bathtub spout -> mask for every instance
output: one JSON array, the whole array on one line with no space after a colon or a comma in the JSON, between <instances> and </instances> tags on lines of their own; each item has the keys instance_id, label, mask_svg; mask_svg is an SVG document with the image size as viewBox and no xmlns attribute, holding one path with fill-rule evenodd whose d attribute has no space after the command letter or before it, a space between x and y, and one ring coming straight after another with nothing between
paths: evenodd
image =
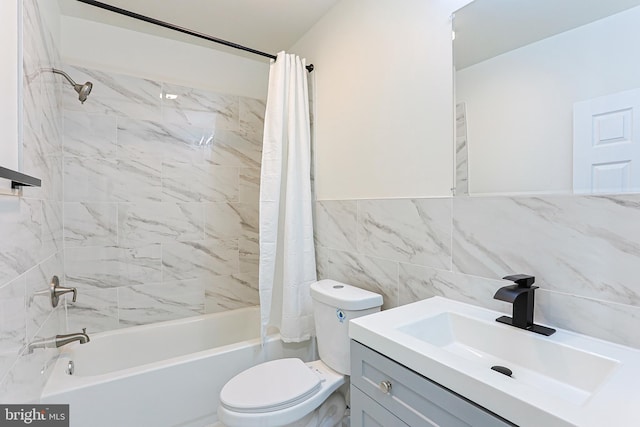
<instances>
[{"instance_id":1,"label":"bathtub spout","mask_svg":"<svg viewBox=\"0 0 640 427\"><path fill-rule=\"evenodd\" d=\"M80 344L84 344L90 341L90 339L86 332L86 328L83 328L83 333L76 333L61 335L56 335L55 339L56 347L60 347L68 344L75 341L79 341Z\"/></svg>"},{"instance_id":2,"label":"bathtub spout","mask_svg":"<svg viewBox=\"0 0 640 427\"><path fill-rule=\"evenodd\" d=\"M34 349L43 348L57 348L68 344L77 341L81 344L85 344L91 340L86 332L86 328L83 328L83 332L79 333L75 333L67 334L57 335L51 338L47 338L29 343L26 347L26 354L32 354Z\"/></svg>"}]
</instances>

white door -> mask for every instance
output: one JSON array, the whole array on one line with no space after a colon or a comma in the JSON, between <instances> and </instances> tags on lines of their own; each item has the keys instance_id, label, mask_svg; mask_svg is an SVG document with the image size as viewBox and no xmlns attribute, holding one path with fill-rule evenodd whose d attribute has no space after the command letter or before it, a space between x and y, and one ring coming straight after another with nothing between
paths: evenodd
<instances>
[{"instance_id":1,"label":"white door","mask_svg":"<svg viewBox=\"0 0 640 427\"><path fill-rule=\"evenodd\" d=\"M573 173L573 185L574 193L607 193L636 192L640 191L640 89L634 89L575 103L573 129L574 134L573 149L574 154Z\"/></svg>"}]
</instances>

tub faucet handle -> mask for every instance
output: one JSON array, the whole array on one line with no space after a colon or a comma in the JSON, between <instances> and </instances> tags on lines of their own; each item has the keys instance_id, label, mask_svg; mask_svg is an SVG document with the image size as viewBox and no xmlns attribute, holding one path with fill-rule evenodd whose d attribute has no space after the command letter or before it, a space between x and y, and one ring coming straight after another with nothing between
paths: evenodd
<instances>
[{"instance_id":1,"label":"tub faucet handle","mask_svg":"<svg viewBox=\"0 0 640 427\"><path fill-rule=\"evenodd\" d=\"M77 289L74 287L68 287L70 288L60 286L59 282L59 278L57 276L53 276L50 286L51 299L52 305L55 308L58 304L60 296L69 293L73 293L72 302L76 302L77 296Z\"/></svg>"},{"instance_id":2,"label":"tub faucet handle","mask_svg":"<svg viewBox=\"0 0 640 427\"><path fill-rule=\"evenodd\" d=\"M53 308L57 307L59 300L60 296L69 293L73 293L72 302L76 302L77 298L77 289L73 287L68 288L60 286L60 282L58 276L54 275L51 280L47 289L42 290L34 292L29 298L28 301L29 307L32 303L34 298L38 296L48 296L51 302Z\"/></svg>"}]
</instances>

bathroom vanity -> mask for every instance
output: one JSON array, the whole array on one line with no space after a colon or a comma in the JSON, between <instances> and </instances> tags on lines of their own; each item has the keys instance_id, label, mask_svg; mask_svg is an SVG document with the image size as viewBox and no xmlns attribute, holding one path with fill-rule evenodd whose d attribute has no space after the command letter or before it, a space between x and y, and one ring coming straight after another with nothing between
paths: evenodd
<instances>
[{"instance_id":1,"label":"bathroom vanity","mask_svg":"<svg viewBox=\"0 0 640 427\"><path fill-rule=\"evenodd\" d=\"M353 426L363 427L384 426L461 426L472 425L476 427L504 427L513 425L488 411L400 364L357 342L351 340L351 422Z\"/></svg>"},{"instance_id":2,"label":"bathroom vanity","mask_svg":"<svg viewBox=\"0 0 640 427\"><path fill-rule=\"evenodd\" d=\"M640 388L635 381L640 375L640 350L559 329L552 336L545 336L497 322L502 313L439 297L435 297L350 321L351 355L351 423L358 427L381 426L492 426L550 427L622 425L636 425L640 417Z\"/></svg>"}]
</instances>

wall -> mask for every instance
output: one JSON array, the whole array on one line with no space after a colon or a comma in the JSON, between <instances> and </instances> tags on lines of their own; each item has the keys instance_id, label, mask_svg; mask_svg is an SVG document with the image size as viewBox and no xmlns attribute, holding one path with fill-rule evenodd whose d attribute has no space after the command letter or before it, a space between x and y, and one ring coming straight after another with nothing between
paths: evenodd
<instances>
[{"instance_id":1,"label":"wall","mask_svg":"<svg viewBox=\"0 0 640 427\"><path fill-rule=\"evenodd\" d=\"M131 35L92 26L90 33L105 34L122 44L108 49L99 38L78 35L99 49L86 56L112 61L107 52L125 52L115 64L142 76L150 70L131 60L124 45L148 50L146 60L159 75L194 68L185 78L198 80L199 87L218 87L219 93L176 84L180 79L155 80L110 72L107 64L98 64L100 71L64 65L60 58L61 23L56 1L24 0L24 172L42 178L42 189L25 189L22 197L0 196L0 401L7 403L37 401L58 351L54 349L23 351L27 342L86 327L90 332L257 304L257 201L261 138L268 65L244 59L221 58L207 48L196 52L180 46L164 46L160 40L142 42ZM47 299L33 294L46 288L55 273L65 285L79 287L78 302L52 309ZM92 79L95 88L84 106L61 77L42 70L61 67L80 83ZM166 47L178 50L182 63L168 66L176 57L162 59ZM179 95L174 101L160 98L161 92ZM67 40L74 34L64 28ZM88 23L74 23L86 30ZM217 73L216 64L226 70Z\"/></svg>"},{"instance_id":2,"label":"wall","mask_svg":"<svg viewBox=\"0 0 640 427\"><path fill-rule=\"evenodd\" d=\"M439 295L509 313L511 305L492 299L496 290L508 283L499 278L512 273L533 274L540 288L536 295L536 321L640 348L640 339L634 327L640 318L640 290L632 276L640 260L640 234L637 224L640 219L640 195L611 197L570 196L454 198L429 199L320 201L316 206L316 239L319 277L339 280L381 293L388 308Z\"/></svg>"},{"instance_id":3,"label":"wall","mask_svg":"<svg viewBox=\"0 0 640 427\"><path fill-rule=\"evenodd\" d=\"M450 163L443 147L453 147L453 127L442 126L453 114L451 83L451 49L449 13L465 4L433 1L421 4L380 1L369 11L370 1L342 0L295 47L317 66L316 181L319 200L316 204L316 246L319 278L334 278L382 293L387 308L439 295L509 313L509 304L492 299L496 290L507 283L499 278L510 273L528 273L537 276L538 290L536 320L640 348L635 326L640 316L640 290L633 279L640 257L638 228L640 196L605 197L543 196L539 197L431 198L407 196L419 186L418 193L430 196L445 194L443 181L435 191L427 177L415 169L433 169L441 177L450 173L432 165ZM429 58L429 68L414 74L406 69L394 69L395 51L409 56L401 44L410 43L414 58L423 54ZM419 130L424 145L418 148L402 127ZM357 59L357 66L348 67L347 51ZM413 39L401 36L412 30L423 37ZM397 96L408 87L415 88L414 95ZM415 182L404 178L402 167L415 176ZM397 41L393 48L380 41L386 37ZM378 136L396 134L384 144ZM417 19L405 16L401 20L398 14L412 12ZM447 89L426 90L434 84ZM395 25L406 27L399 32Z\"/></svg>"},{"instance_id":4,"label":"wall","mask_svg":"<svg viewBox=\"0 0 640 427\"><path fill-rule=\"evenodd\" d=\"M261 99L265 99L267 90L269 61L262 58L251 59L187 43L78 18L62 16L62 58L65 63L159 81L190 87L195 87L221 93Z\"/></svg>"},{"instance_id":5,"label":"wall","mask_svg":"<svg viewBox=\"0 0 640 427\"><path fill-rule=\"evenodd\" d=\"M37 401L50 372L51 362L58 352L54 349L38 350L28 355L23 349L28 341L45 338L64 332L64 303L54 310L46 297L34 296L34 292L48 288L52 275L63 275L62 222L62 151L60 99L69 92L61 92L61 83L55 75L42 69L60 65L58 47L59 35L56 23L58 18L57 3L48 1L24 0L24 38L23 42L24 60L24 100L23 121L24 143L24 172L42 179L42 188L25 189L22 197L0 196L0 400L4 403Z\"/></svg>"},{"instance_id":6,"label":"wall","mask_svg":"<svg viewBox=\"0 0 640 427\"><path fill-rule=\"evenodd\" d=\"M0 64L0 91L3 95L0 105L0 115L3 121L3 137L0 143L0 166L15 170L19 170L18 133L18 90L20 81L19 76L19 51L18 46L21 41L19 37L21 25L19 25L19 14L21 1L17 0L6 0L0 3L0 52L3 52L3 60ZM0 184L0 188L11 188L4 182Z\"/></svg>"},{"instance_id":7,"label":"wall","mask_svg":"<svg viewBox=\"0 0 640 427\"><path fill-rule=\"evenodd\" d=\"M640 15L640 6L629 10L523 47L456 72L456 97L459 102L465 102L468 123L470 190L473 194L511 192L572 193L573 135L573 103L629 89L640 87L640 62L635 55L631 55L640 41L640 30L637 25Z\"/></svg>"},{"instance_id":8,"label":"wall","mask_svg":"<svg viewBox=\"0 0 640 427\"><path fill-rule=\"evenodd\" d=\"M86 327L93 332L166 320L257 304L257 207L263 122L269 63L127 29L63 15L62 22L62 57L76 82L92 81L95 87L84 105L69 97L64 104L65 271L67 284L79 288L78 303L68 309L71 327Z\"/></svg>"},{"instance_id":9,"label":"wall","mask_svg":"<svg viewBox=\"0 0 640 427\"><path fill-rule=\"evenodd\" d=\"M314 77L317 85L316 168L318 179L316 188L318 200L335 199L425 197L450 195L453 179L453 148L451 144L453 127L451 28L449 18L450 13L468 1L423 0L391 1L343 0L336 5L304 36L291 49L315 64Z\"/></svg>"},{"instance_id":10,"label":"wall","mask_svg":"<svg viewBox=\"0 0 640 427\"><path fill-rule=\"evenodd\" d=\"M65 66L78 81L93 81L94 89L85 104L66 96L64 106L64 235L66 284L79 288L78 302L69 308L69 321L73 328L85 327L94 332L185 317L257 304L258 200L262 134L265 104L263 100L223 94L147 79L71 66Z\"/></svg>"}]
</instances>

